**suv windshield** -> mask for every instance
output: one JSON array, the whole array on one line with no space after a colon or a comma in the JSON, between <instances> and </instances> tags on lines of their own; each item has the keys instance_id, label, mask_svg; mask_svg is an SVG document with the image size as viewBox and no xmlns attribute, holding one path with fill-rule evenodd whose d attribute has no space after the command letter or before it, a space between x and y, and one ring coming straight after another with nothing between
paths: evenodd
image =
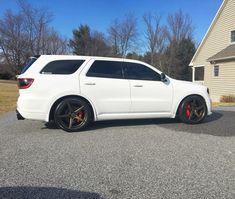
<instances>
[{"instance_id":1,"label":"suv windshield","mask_svg":"<svg viewBox=\"0 0 235 199\"><path fill-rule=\"evenodd\" d=\"M33 56L35 57L30 57L26 62L26 63L21 72L21 74L25 73L33 63L37 60L39 56Z\"/></svg>"}]
</instances>

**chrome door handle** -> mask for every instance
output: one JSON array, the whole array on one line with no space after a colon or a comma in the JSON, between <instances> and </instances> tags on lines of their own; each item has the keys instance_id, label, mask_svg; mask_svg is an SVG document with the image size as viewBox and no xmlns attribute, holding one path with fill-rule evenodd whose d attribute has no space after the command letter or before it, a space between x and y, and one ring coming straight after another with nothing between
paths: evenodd
<instances>
[{"instance_id":1,"label":"chrome door handle","mask_svg":"<svg viewBox=\"0 0 235 199\"><path fill-rule=\"evenodd\" d=\"M96 83L88 82L89 83L85 83L85 85L96 85Z\"/></svg>"},{"instance_id":2,"label":"chrome door handle","mask_svg":"<svg viewBox=\"0 0 235 199\"><path fill-rule=\"evenodd\" d=\"M144 86L142 85L134 85L134 87L138 87L139 88Z\"/></svg>"}]
</instances>

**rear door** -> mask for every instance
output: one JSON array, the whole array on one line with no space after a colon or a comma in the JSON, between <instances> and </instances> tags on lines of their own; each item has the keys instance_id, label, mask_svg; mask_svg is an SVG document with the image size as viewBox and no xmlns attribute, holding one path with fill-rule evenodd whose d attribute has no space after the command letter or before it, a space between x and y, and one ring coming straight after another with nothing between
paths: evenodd
<instances>
[{"instance_id":1,"label":"rear door","mask_svg":"<svg viewBox=\"0 0 235 199\"><path fill-rule=\"evenodd\" d=\"M98 115L107 114L113 114L128 113L130 110L130 88L128 80L124 79L123 75L122 66L122 61L121 61L92 60L89 67L85 67L80 76L80 81L81 91L82 95L87 97L94 105Z\"/></svg>"},{"instance_id":2,"label":"rear door","mask_svg":"<svg viewBox=\"0 0 235 199\"><path fill-rule=\"evenodd\" d=\"M123 66L125 78L129 80L130 84L131 94L131 113L167 113L171 112L172 100L173 94L173 90L172 85L170 81L164 82L161 81L161 78L159 73L149 67L139 63L125 62L124 61Z\"/></svg>"}]
</instances>

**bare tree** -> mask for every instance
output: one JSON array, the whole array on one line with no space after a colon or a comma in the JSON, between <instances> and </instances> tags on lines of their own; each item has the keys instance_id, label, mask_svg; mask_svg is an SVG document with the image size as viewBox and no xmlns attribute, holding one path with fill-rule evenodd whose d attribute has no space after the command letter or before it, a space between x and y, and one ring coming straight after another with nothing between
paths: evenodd
<instances>
[{"instance_id":1,"label":"bare tree","mask_svg":"<svg viewBox=\"0 0 235 199\"><path fill-rule=\"evenodd\" d=\"M175 78L180 79L189 80L190 74L189 66L188 66L193 55L195 51L195 46L194 42L192 38L193 34L193 27L191 18L188 14L184 14L180 9L179 11L175 13L168 16L167 22L167 30L168 46L165 52L165 66L164 71L169 75Z\"/></svg>"},{"instance_id":2,"label":"bare tree","mask_svg":"<svg viewBox=\"0 0 235 199\"><path fill-rule=\"evenodd\" d=\"M120 31L121 35L120 33L121 54L122 56L126 56L127 52L132 46L136 41L137 31L137 23L136 18L132 15L128 15L130 16L127 16L123 22L122 22Z\"/></svg>"},{"instance_id":3,"label":"bare tree","mask_svg":"<svg viewBox=\"0 0 235 199\"><path fill-rule=\"evenodd\" d=\"M119 23L116 19L109 28L108 31L110 39L111 43L110 41L112 48L112 52L113 50L112 54L116 56L120 56L120 52L119 48L120 42L120 30Z\"/></svg>"},{"instance_id":4,"label":"bare tree","mask_svg":"<svg viewBox=\"0 0 235 199\"><path fill-rule=\"evenodd\" d=\"M8 10L5 14L4 19L0 21L0 48L4 57L6 61L12 68L11 68L13 73L17 73L17 69L16 66L18 66L22 63L23 59L22 56L24 53L22 49L25 49L27 46L25 41L26 37L22 30L24 29L24 24L23 17L21 14L13 15L11 11Z\"/></svg>"},{"instance_id":5,"label":"bare tree","mask_svg":"<svg viewBox=\"0 0 235 199\"><path fill-rule=\"evenodd\" d=\"M41 54L67 54L68 50L68 46L67 44L68 42L66 38L64 38L61 36L52 28L53 29L50 29L46 32L44 33L43 40L42 51L44 52Z\"/></svg>"},{"instance_id":6,"label":"bare tree","mask_svg":"<svg viewBox=\"0 0 235 199\"><path fill-rule=\"evenodd\" d=\"M67 40L60 36L54 29L49 27L50 22L52 21L52 15L48 10L44 8L38 9L34 8L29 4L23 0L19 0L19 5L21 9L21 11L26 21L25 26L25 30L27 31L29 38L28 36L29 45L32 46L30 50L36 54L66 54L67 52Z\"/></svg>"},{"instance_id":7,"label":"bare tree","mask_svg":"<svg viewBox=\"0 0 235 199\"><path fill-rule=\"evenodd\" d=\"M35 54L39 54L43 44L44 35L47 30L48 26L52 19L52 15L45 9L39 9L33 8L30 4L25 1L21 0L19 0L20 13L23 15L25 23L25 31L27 34L28 38L27 40L30 47L30 49L28 50L35 52Z\"/></svg>"},{"instance_id":8,"label":"bare tree","mask_svg":"<svg viewBox=\"0 0 235 199\"><path fill-rule=\"evenodd\" d=\"M179 41L185 38L192 38L193 28L192 24L192 20L190 16L188 14L184 14L181 9L179 11L173 14L169 14L167 20L168 25L167 26L167 33L168 39L170 42L174 40L177 41Z\"/></svg>"},{"instance_id":9,"label":"bare tree","mask_svg":"<svg viewBox=\"0 0 235 199\"><path fill-rule=\"evenodd\" d=\"M137 23L136 18L132 15L128 15L124 20L120 22L116 19L111 25L108 30L111 41L111 44L113 48L113 54L117 56L120 56L125 57L128 51L131 50L131 49L136 42L137 34Z\"/></svg>"},{"instance_id":10,"label":"bare tree","mask_svg":"<svg viewBox=\"0 0 235 199\"><path fill-rule=\"evenodd\" d=\"M165 46L165 30L163 26L161 26L161 18L158 16L154 16L150 14L145 14L143 17L144 22L146 27L145 35L146 41L147 39L148 50L150 53L151 58L150 63L152 65L156 66L156 64L161 64L156 62L153 58L157 56L158 53L159 57Z\"/></svg>"},{"instance_id":11,"label":"bare tree","mask_svg":"<svg viewBox=\"0 0 235 199\"><path fill-rule=\"evenodd\" d=\"M49 27L49 23L51 22L51 14L45 9L37 9L33 7L25 1L19 0L19 7L20 9L19 13L15 14L8 10L0 21L0 51L4 55L4 59L7 63L12 69L13 74L17 74L20 70L20 66L22 66L28 57L33 55L40 54L55 54L66 53L67 43L66 45L66 40Z\"/></svg>"},{"instance_id":12,"label":"bare tree","mask_svg":"<svg viewBox=\"0 0 235 199\"><path fill-rule=\"evenodd\" d=\"M110 56L111 54L111 47L109 46L108 45L105 37L103 33L97 31L93 31L95 32L92 32L91 37L92 38L91 43L91 54L97 56Z\"/></svg>"}]
</instances>

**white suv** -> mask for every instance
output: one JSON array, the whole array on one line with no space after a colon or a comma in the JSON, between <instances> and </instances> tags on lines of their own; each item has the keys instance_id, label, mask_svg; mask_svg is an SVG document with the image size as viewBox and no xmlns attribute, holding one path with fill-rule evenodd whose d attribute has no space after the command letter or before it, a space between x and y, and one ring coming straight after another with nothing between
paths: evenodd
<instances>
[{"instance_id":1,"label":"white suv","mask_svg":"<svg viewBox=\"0 0 235 199\"><path fill-rule=\"evenodd\" d=\"M83 129L92 121L120 119L153 118L175 118L177 115L181 121L191 124L196 124L202 122L206 116L211 114L211 103L209 95L209 90L204 86L184 81L175 80L165 75L155 68L145 63L139 61L117 58L75 56L61 55L42 55L38 57L32 57L22 72L18 77L18 83L20 96L17 103L17 115L18 119L33 119L47 121L54 120L59 127L66 131L77 131Z\"/></svg>"}]
</instances>

